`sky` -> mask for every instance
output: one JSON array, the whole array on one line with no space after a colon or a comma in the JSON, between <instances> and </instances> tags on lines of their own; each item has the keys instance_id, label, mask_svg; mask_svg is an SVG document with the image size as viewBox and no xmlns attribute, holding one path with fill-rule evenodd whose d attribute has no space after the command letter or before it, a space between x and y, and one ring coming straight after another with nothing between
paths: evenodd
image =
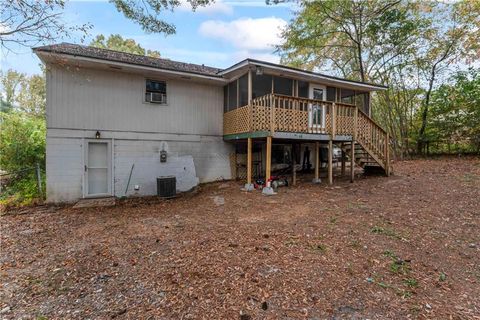
<instances>
[{"instance_id":1,"label":"sky","mask_svg":"<svg viewBox=\"0 0 480 320\"><path fill-rule=\"evenodd\" d=\"M294 8L292 4L266 5L264 0L218 0L212 5L192 11L188 4L184 4L173 12L166 12L162 16L166 21L174 24L177 28L176 34L167 36L160 34L147 34L135 23L127 19L115 9L114 5L105 0L79 0L67 2L64 13L64 20L71 24L79 25L89 23L93 26L83 44L88 44L96 35L103 34L107 36L111 34L119 34L126 38L133 39L146 49L158 50L164 58L186 62L209 65L215 67L224 68L232 65L247 57L274 62L279 62L279 56L274 53L274 45L280 43L280 31L293 16ZM1 51L0 66L1 70L13 69L29 74L40 73L40 60L27 48L21 48L13 47L11 52L5 50ZM73 34L67 39L61 39L57 42L66 42L81 43L81 34Z\"/></svg>"}]
</instances>

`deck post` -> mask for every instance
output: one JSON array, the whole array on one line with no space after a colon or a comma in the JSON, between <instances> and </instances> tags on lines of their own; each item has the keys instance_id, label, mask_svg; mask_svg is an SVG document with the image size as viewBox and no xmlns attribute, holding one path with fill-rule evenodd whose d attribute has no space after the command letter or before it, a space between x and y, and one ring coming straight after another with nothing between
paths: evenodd
<instances>
[{"instance_id":1,"label":"deck post","mask_svg":"<svg viewBox=\"0 0 480 320\"><path fill-rule=\"evenodd\" d=\"M389 146L389 142L390 136L389 138L389 134L387 131L386 135L385 148L385 168L386 176L388 177L390 174L390 161Z\"/></svg>"},{"instance_id":2,"label":"deck post","mask_svg":"<svg viewBox=\"0 0 480 320\"><path fill-rule=\"evenodd\" d=\"M320 164L319 149L319 143L317 140L315 143L315 176L313 180L313 183L320 183L321 181L319 177Z\"/></svg>"},{"instance_id":3,"label":"deck post","mask_svg":"<svg viewBox=\"0 0 480 320\"><path fill-rule=\"evenodd\" d=\"M271 156L272 142L272 138L271 136L267 136L267 140L266 161L266 178L265 176L266 182L265 180L266 184L269 179L270 181L271 176Z\"/></svg>"},{"instance_id":4,"label":"deck post","mask_svg":"<svg viewBox=\"0 0 480 320\"><path fill-rule=\"evenodd\" d=\"M330 185L333 184L333 140L331 139L329 140L328 149L328 180Z\"/></svg>"},{"instance_id":5,"label":"deck post","mask_svg":"<svg viewBox=\"0 0 480 320\"><path fill-rule=\"evenodd\" d=\"M262 194L267 195L272 195L276 194L270 184L271 172L271 154L272 140L272 136L267 136L267 140L266 161L266 175L265 180L266 186L262 189Z\"/></svg>"},{"instance_id":6,"label":"deck post","mask_svg":"<svg viewBox=\"0 0 480 320\"><path fill-rule=\"evenodd\" d=\"M344 143L342 143L341 146L341 175L344 176L345 176L346 166L346 157L344 149Z\"/></svg>"},{"instance_id":7,"label":"deck post","mask_svg":"<svg viewBox=\"0 0 480 320\"><path fill-rule=\"evenodd\" d=\"M292 144L292 184L293 186L296 185L296 170L295 170L296 165L295 144Z\"/></svg>"},{"instance_id":8,"label":"deck post","mask_svg":"<svg viewBox=\"0 0 480 320\"><path fill-rule=\"evenodd\" d=\"M350 165L350 180L353 184L354 179L354 175L355 159L355 143L353 139L351 142L351 146Z\"/></svg>"},{"instance_id":9,"label":"deck post","mask_svg":"<svg viewBox=\"0 0 480 320\"><path fill-rule=\"evenodd\" d=\"M275 130L275 98L273 94L270 97L270 128L271 134L272 136Z\"/></svg>"},{"instance_id":10,"label":"deck post","mask_svg":"<svg viewBox=\"0 0 480 320\"><path fill-rule=\"evenodd\" d=\"M252 181L252 146L253 142L251 137L247 138L247 183L244 188L246 191L250 191L254 190L254 187Z\"/></svg>"}]
</instances>

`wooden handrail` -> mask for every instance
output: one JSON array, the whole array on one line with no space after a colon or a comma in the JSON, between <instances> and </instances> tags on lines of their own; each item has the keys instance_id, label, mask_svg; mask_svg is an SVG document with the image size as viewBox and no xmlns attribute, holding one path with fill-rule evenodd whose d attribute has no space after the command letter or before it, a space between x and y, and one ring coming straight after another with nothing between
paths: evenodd
<instances>
[{"instance_id":1,"label":"wooden handrail","mask_svg":"<svg viewBox=\"0 0 480 320\"><path fill-rule=\"evenodd\" d=\"M326 101L315 99L295 97L271 93L251 100L249 105L229 111L224 114L224 134L234 134L257 131L267 131L272 135L278 131L285 132L312 133L330 135L332 139L339 135L351 135L353 140L360 144L369 154L376 161L385 169L387 174L389 170L389 137L386 131L357 106L350 104ZM313 106L319 106L318 112L311 111Z\"/></svg>"}]
</instances>

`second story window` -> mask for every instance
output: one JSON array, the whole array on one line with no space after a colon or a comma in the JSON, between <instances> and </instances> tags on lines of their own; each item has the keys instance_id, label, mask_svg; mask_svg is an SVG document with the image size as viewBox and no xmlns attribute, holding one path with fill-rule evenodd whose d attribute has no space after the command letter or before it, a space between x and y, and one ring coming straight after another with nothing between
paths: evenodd
<instances>
[{"instance_id":1,"label":"second story window","mask_svg":"<svg viewBox=\"0 0 480 320\"><path fill-rule=\"evenodd\" d=\"M150 80L146 79L145 101L150 103L165 104L167 103L167 93L166 88L167 86L165 81Z\"/></svg>"}]
</instances>

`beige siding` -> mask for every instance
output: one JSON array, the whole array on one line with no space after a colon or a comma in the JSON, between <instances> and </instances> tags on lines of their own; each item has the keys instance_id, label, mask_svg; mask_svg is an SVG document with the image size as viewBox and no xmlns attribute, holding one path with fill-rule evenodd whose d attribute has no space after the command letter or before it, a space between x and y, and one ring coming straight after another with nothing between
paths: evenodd
<instances>
[{"instance_id":1,"label":"beige siding","mask_svg":"<svg viewBox=\"0 0 480 320\"><path fill-rule=\"evenodd\" d=\"M84 69L77 69L73 67L61 67L49 66L49 85L47 97L48 101L47 111L49 128L58 128L147 132L210 135L222 135L223 107L223 91L222 87L196 83L189 81L167 80L167 92L168 106L143 103L145 80L144 76L119 72Z\"/></svg>"}]
</instances>

